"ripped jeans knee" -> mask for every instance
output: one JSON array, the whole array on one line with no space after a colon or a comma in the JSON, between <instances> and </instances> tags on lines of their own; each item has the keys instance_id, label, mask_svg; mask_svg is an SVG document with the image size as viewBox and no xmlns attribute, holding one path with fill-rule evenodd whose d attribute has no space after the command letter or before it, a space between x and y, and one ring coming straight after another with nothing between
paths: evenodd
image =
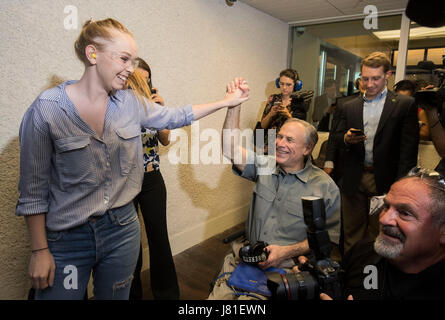
<instances>
[{"instance_id":1,"label":"ripped jeans knee","mask_svg":"<svg viewBox=\"0 0 445 320\"><path fill-rule=\"evenodd\" d=\"M122 290L126 290L127 291L130 289L133 278L134 278L132 274L130 277L125 280L119 281L114 283L113 286L113 297L119 298L118 297L122 295Z\"/></svg>"}]
</instances>

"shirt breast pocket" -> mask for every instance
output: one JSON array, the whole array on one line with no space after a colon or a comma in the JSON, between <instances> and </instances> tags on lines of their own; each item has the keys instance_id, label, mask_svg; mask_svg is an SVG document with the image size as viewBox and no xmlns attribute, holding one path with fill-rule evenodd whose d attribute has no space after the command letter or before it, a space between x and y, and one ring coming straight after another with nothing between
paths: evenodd
<instances>
[{"instance_id":1,"label":"shirt breast pocket","mask_svg":"<svg viewBox=\"0 0 445 320\"><path fill-rule=\"evenodd\" d=\"M265 185L260 182L256 182L254 189L255 199L254 219L253 223L255 232L259 233L265 230L265 223L268 217L268 213L272 205L276 195L276 191L269 188Z\"/></svg>"},{"instance_id":2,"label":"shirt breast pocket","mask_svg":"<svg viewBox=\"0 0 445 320\"><path fill-rule=\"evenodd\" d=\"M280 223L280 229L282 233L286 238L291 239L298 242L304 240L306 237L306 228L303 215L302 208L301 199L298 197L289 195L285 201L284 205L286 210L281 211L284 213L278 216Z\"/></svg>"},{"instance_id":3,"label":"shirt breast pocket","mask_svg":"<svg viewBox=\"0 0 445 320\"><path fill-rule=\"evenodd\" d=\"M121 172L122 175L128 175L133 169L137 167L137 162L135 161L140 161L142 164L142 154L140 159L136 159L137 152L138 148L142 148L142 142L140 137L141 131L140 126L136 125L132 125L127 127L117 129L116 132L119 138L119 157Z\"/></svg>"},{"instance_id":4,"label":"shirt breast pocket","mask_svg":"<svg viewBox=\"0 0 445 320\"><path fill-rule=\"evenodd\" d=\"M73 186L82 185L82 187L91 187L97 185L97 175L95 162L90 145L90 136L73 136L59 139L55 141L56 157L56 167L58 168L60 181L61 185L64 189L68 189Z\"/></svg>"},{"instance_id":5,"label":"shirt breast pocket","mask_svg":"<svg viewBox=\"0 0 445 320\"><path fill-rule=\"evenodd\" d=\"M269 203L273 202L274 198L275 200L276 192L272 190L263 184L259 182L258 181L255 185L254 190L255 194L257 195L265 201Z\"/></svg>"}]
</instances>

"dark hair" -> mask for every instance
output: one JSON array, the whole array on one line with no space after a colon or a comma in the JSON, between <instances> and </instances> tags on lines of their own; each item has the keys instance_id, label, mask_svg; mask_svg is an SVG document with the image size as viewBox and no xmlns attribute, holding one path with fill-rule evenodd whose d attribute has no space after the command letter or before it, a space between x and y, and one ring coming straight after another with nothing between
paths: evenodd
<instances>
[{"instance_id":1,"label":"dark hair","mask_svg":"<svg viewBox=\"0 0 445 320\"><path fill-rule=\"evenodd\" d=\"M416 90L416 86L413 81L409 80L401 80L394 85L394 90L397 92L403 90L403 91L407 90L411 92L411 95L413 95Z\"/></svg>"},{"instance_id":2,"label":"dark hair","mask_svg":"<svg viewBox=\"0 0 445 320\"><path fill-rule=\"evenodd\" d=\"M355 81L355 88L358 90L360 90L360 85L361 79L359 76Z\"/></svg>"},{"instance_id":3,"label":"dark hair","mask_svg":"<svg viewBox=\"0 0 445 320\"><path fill-rule=\"evenodd\" d=\"M148 72L149 74L149 78L151 78L151 70L147 62L141 58L140 57L136 58L137 59L135 60L139 62L138 67Z\"/></svg>"},{"instance_id":4,"label":"dark hair","mask_svg":"<svg viewBox=\"0 0 445 320\"><path fill-rule=\"evenodd\" d=\"M422 79L418 79L414 81L415 85L416 92L418 90L420 90L425 87L429 85L429 84L426 80Z\"/></svg>"},{"instance_id":5,"label":"dark hair","mask_svg":"<svg viewBox=\"0 0 445 320\"><path fill-rule=\"evenodd\" d=\"M299 76L297 71L293 69L286 69L282 71L281 71L279 75L280 79L283 76L287 77L293 80L295 85L298 79L299 81Z\"/></svg>"}]
</instances>

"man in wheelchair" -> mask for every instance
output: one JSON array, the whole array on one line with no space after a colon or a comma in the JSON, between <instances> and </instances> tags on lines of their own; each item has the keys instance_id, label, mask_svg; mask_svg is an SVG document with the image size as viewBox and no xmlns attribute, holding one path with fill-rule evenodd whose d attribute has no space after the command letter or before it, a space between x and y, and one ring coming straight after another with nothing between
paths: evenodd
<instances>
[{"instance_id":1,"label":"man in wheelchair","mask_svg":"<svg viewBox=\"0 0 445 320\"><path fill-rule=\"evenodd\" d=\"M226 256L209 298L218 300L229 299L266 299L270 295L264 284L266 275L264 271L271 271L290 272L295 263L292 258L309 253L309 249L301 199L303 197L323 198L326 212L326 229L332 242L338 245L340 232L340 192L334 181L322 170L312 164L311 153L318 140L317 131L313 126L302 120L291 118L285 122L276 136L275 145L275 153L270 152L266 155L259 155L241 145L239 135L240 106L228 109L223 129L223 154L232 161L234 173L255 183L246 225L246 239L233 241L231 252ZM255 261L255 266L248 265L248 261ZM240 248L244 262L240 263Z\"/></svg>"}]
</instances>

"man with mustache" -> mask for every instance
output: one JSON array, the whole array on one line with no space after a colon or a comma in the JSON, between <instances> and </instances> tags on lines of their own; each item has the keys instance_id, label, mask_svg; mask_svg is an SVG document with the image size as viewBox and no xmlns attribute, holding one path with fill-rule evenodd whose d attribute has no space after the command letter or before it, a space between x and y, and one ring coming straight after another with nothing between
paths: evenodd
<instances>
[{"instance_id":1,"label":"man with mustache","mask_svg":"<svg viewBox=\"0 0 445 320\"><path fill-rule=\"evenodd\" d=\"M315 128L305 121L293 118L286 121L280 129L275 140L276 151L274 156L261 156L255 155L254 151L245 149L240 142L239 135L240 106L228 109L223 129L223 154L232 161L234 173L255 183L248 218L246 222L246 236L251 245L259 241L269 243L267 247L268 257L266 261L258 263L259 268L266 269L270 267L290 268L294 265L292 258L309 252L302 207L301 197L308 196L314 196L324 198L326 211L326 225L331 241L337 244L339 240L340 198L339 189L331 178L322 170L312 164L311 153L318 140L318 136ZM243 243L235 241L232 245L233 252L227 255L220 273L225 275L218 279L209 298L214 299L236 299L236 295L226 284L228 278L238 263L238 252ZM269 158L268 168L261 167L261 157Z\"/></svg>"},{"instance_id":2,"label":"man with mustache","mask_svg":"<svg viewBox=\"0 0 445 320\"><path fill-rule=\"evenodd\" d=\"M384 199L379 219L380 227L380 233L375 241L362 241L356 244L344 258L345 274L345 296L351 295L348 299L395 299L400 300L445 299L445 179L435 172L421 171L414 175L405 177L392 185L390 190ZM321 299L329 299L326 295L322 294Z\"/></svg>"}]
</instances>

